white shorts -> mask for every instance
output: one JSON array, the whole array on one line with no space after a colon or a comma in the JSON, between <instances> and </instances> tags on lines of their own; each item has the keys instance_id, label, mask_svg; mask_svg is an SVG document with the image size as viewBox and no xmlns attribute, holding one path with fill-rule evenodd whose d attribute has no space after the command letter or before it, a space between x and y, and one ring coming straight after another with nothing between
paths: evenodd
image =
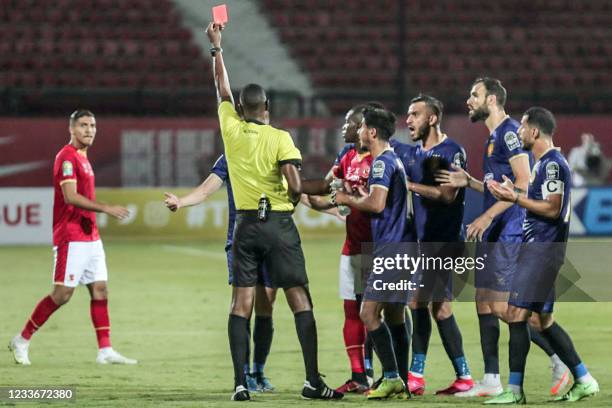
<instances>
[{"instance_id":1,"label":"white shorts","mask_svg":"<svg viewBox=\"0 0 612 408\"><path fill-rule=\"evenodd\" d=\"M85 285L98 281L107 281L108 275L105 259L105 254L101 240L87 242L71 242L53 247L54 255L53 284L63 285L69 287L75 287L80 284Z\"/></svg>"},{"instance_id":2,"label":"white shorts","mask_svg":"<svg viewBox=\"0 0 612 408\"><path fill-rule=\"evenodd\" d=\"M339 269L339 294L341 299L346 300L356 300L356 294L363 295L363 281L361 267L361 254L356 255L341 255Z\"/></svg>"}]
</instances>

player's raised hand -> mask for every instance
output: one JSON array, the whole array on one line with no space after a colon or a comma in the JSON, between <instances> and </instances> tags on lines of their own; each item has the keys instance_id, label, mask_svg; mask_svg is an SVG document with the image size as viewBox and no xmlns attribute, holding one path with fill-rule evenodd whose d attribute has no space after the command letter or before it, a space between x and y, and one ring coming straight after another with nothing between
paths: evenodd
<instances>
[{"instance_id":1,"label":"player's raised hand","mask_svg":"<svg viewBox=\"0 0 612 408\"><path fill-rule=\"evenodd\" d=\"M128 217L129 215L129 210L126 208L121 206L115 205L106 205L103 212L118 219L122 220Z\"/></svg>"},{"instance_id":2,"label":"player's raised hand","mask_svg":"<svg viewBox=\"0 0 612 408\"><path fill-rule=\"evenodd\" d=\"M503 175L504 183L500 183L494 180L487 181L487 187L491 193L497 200L511 202L515 202L518 198L518 193L514 189L514 185L510 179Z\"/></svg>"},{"instance_id":3,"label":"player's raised hand","mask_svg":"<svg viewBox=\"0 0 612 408\"><path fill-rule=\"evenodd\" d=\"M177 196L173 194L168 192L164 192L164 194L165 198L164 203L168 209L174 212L178 210L180 207L180 200Z\"/></svg>"},{"instance_id":4,"label":"player's raised hand","mask_svg":"<svg viewBox=\"0 0 612 408\"><path fill-rule=\"evenodd\" d=\"M435 174L435 181L441 184L441 186L458 188L467 187L469 183L471 177L468 172L461 168L453 164L451 166L453 170L452 171L446 170L438 170Z\"/></svg>"},{"instance_id":5,"label":"player's raised hand","mask_svg":"<svg viewBox=\"0 0 612 408\"><path fill-rule=\"evenodd\" d=\"M209 40L211 44L215 47L220 47L221 45L221 31L224 27L224 26L216 24L212 22L210 22L206 29L206 32Z\"/></svg>"},{"instance_id":6,"label":"player's raised hand","mask_svg":"<svg viewBox=\"0 0 612 408\"><path fill-rule=\"evenodd\" d=\"M483 233L488 229L491 224L493 219L486 213L484 213L471 223L472 224L467 225L466 237L467 241L482 241Z\"/></svg>"}]
</instances>

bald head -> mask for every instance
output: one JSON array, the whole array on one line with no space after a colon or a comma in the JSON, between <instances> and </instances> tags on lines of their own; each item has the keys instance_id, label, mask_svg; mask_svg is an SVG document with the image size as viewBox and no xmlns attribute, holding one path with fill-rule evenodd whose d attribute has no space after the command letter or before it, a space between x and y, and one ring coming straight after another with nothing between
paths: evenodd
<instances>
[{"instance_id":1,"label":"bald head","mask_svg":"<svg viewBox=\"0 0 612 408\"><path fill-rule=\"evenodd\" d=\"M266 101L267 103L267 97L264 89L260 85L254 84L248 84L240 91L239 101L245 116L249 117L252 116L258 116L267 110Z\"/></svg>"}]
</instances>

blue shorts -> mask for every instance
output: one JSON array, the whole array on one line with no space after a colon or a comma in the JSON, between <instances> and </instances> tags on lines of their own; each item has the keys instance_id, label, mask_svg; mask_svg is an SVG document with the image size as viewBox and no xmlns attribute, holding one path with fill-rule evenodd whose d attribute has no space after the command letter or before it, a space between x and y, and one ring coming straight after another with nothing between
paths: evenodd
<instances>
[{"instance_id":1,"label":"blue shorts","mask_svg":"<svg viewBox=\"0 0 612 408\"><path fill-rule=\"evenodd\" d=\"M534 243L523 244L518 261L518 267L512 281L508 303L513 306L539 313L552 313L555 299L555 283L560 270L563 264L565 251L561 249L558 243Z\"/></svg>"},{"instance_id":2,"label":"blue shorts","mask_svg":"<svg viewBox=\"0 0 612 408\"><path fill-rule=\"evenodd\" d=\"M419 302L438 302L451 301L453 298L453 276L456 271L449 269L445 269L443 265L448 259L455 259L464 256L465 246L465 242L453 241L448 242L422 242L419 246L421 254L428 258L441 261L438 266L434 261L432 265L423 266L415 273L413 280L418 286L415 297L415 300Z\"/></svg>"},{"instance_id":3,"label":"blue shorts","mask_svg":"<svg viewBox=\"0 0 612 408\"><path fill-rule=\"evenodd\" d=\"M414 276L401 265L391 265L382 267L383 264L378 264L384 271L376 270L375 259L402 257L404 254L414 256L418 247L417 243L374 243L371 255L372 259L367 261L370 254L361 254L367 258L363 261L362 267L367 269L367 273L364 279L366 283L364 288L363 297L363 301L370 301L382 303L394 303L407 304L414 294L414 290L410 290Z\"/></svg>"},{"instance_id":4,"label":"blue shorts","mask_svg":"<svg viewBox=\"0 0 612 408\"><path fill-rule=\"evenodd\" d=\"M481 257L485 257L485 268L481 269L476 269L475 276L475 287L501 292L508 292L515 272L517 268L517 263L522 241L522 232L517 232L514 224L498 222L493 224L485 232L482 242L477 245L477 256Z\"/></svg>"},{"instance_id":5,"label":"blue shorts","mask_svg":"<svg viewBox=\"0 0 612 408\"><path fill-rule=\"evenodd\" d=\"M225 247L228 271L228 284L232 285L233 281L232 266L233 257L232 252L232 244L228 243ZM260 268L260 272L258 274L257 285L262 285L266 287L271 288L272 284L264 264L262 264Z\"/></svg>"}]
</instances>

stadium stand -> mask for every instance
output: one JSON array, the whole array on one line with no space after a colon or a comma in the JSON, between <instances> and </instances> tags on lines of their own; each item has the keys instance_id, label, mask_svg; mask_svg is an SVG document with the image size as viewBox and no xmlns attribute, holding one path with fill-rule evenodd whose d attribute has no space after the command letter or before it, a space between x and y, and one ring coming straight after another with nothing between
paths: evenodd
<instances>
[{"instance_id":1,"label":"stadium stand","mask_svg":"<svg viewBox=\"0 0 612 408\"><path fill-rule=\"evenodd\" d=\"M391 91L398 86L397 69L402 65L406 91L410 94L421 91L433 93L453 102L448 108L452 111L462 111L466 90L475 76L486 74L501 78L515 97L510 99L510 110L519 109L534 103L542 103L557 112L589 111L593 113L609 111L612 106L610 95L612 88L612 31L611 27L612 3L605 0L578 2L567 0L514 1L511 6L503 2L473 1L468 2L411 0L404 1L404 16L397 0L376 1L360 0L333 2L322 0L261 0L262 9L271 11L269 15L292 54L309 74L316 88L321 92L343 94L356 90L368 95L386 89ZM345 109L346 103L329 100L332 111L339 113Z\"/></svg>"},{"instance_id":2,"label":"stadium stand","mask_svg":"<svg viewBox=\"0 0 612 408\"><path fill-rule=\"evenodd\" d=\"M15 99L49 115L55 111L64 112L66 107L74 108L74 101L83 98L78 92L71 96L65 89L88 89L88 105L100 112L104 110L110 94L120 100L114 110L152 107L167 108L159 94L168 95L168 90L185 89L203 89L213 94L209 64L193 41L191 32L183 26L171 0L59 0L52 2L41 0L0 0L0 87L22 94L22 98ZM214 98L206 97L195 101L189 97L190 105L197 107L197 113L214 109ZM174 110L181 112L183 107L174 102ZM96 103L99 97L102 103Z\"/></svg>"},{"instance_id":3,"label":"stadium stand","mask_svg":"<svg viewBox=\"0 0 612 408\"><path fill-rule=\"evenodd\" d=\"M532 104L543 104L558 113L604 113L612 110L612 5L608 0L575 1L569 0L515 0L511 6L503 2L439 0L433 3L425 0L349 0L342 2L319 0L258 0L259 8L315 88L315 98L309 103L314 107L325 101L329 110L305 109L306 113L318 115L342 113L350 102L376 98L401 111L409 96L421 91L435 94L447 103L447 112L464 112L464 102L469 84L478 75L492 75L503 80L510 92L509 109L514 112ZM210 114L214 113L214 95L207 56L195 42L191 31L184 26L176 3L170 0L0 0L0 114L63 114L82 100L98 112L159 115Z\"/></svg>"}]
</instances>

